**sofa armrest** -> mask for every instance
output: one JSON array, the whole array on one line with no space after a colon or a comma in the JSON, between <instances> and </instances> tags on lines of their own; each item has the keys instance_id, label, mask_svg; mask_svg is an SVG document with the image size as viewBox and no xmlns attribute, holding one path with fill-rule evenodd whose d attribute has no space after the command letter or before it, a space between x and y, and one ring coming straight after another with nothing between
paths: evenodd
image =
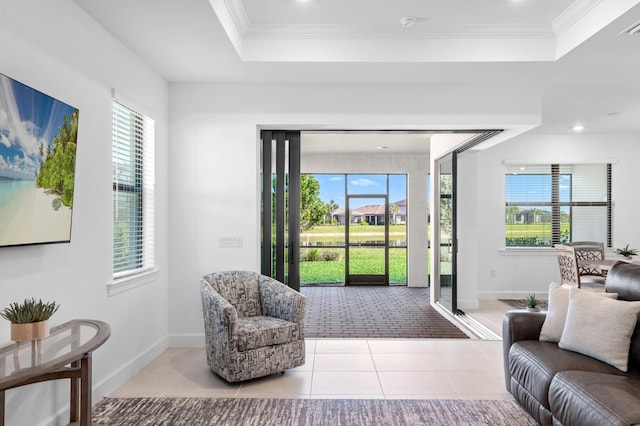
<instances>
[{"instance_id":1,"label":"sofa armrest","mask_svg":"<svg viewBox=\"0 0 640 426\"><path fill-rule=\"evenodd\" d=\"M512 310L505 313L503 320L502 334L503 348L503 356L505 383L508 391L510 391L509 351L514 342L526 340L538 340L542 326L546 317L546 312L533 312L522 310Z\"/></svg>"},{"instance_id":2,"label":"sofa armrest","mask_svg":"<svg viewBox=\"0 0 640 426\"><path fill-rule=\"evenodd\" d=\"M304 334L305 316L307 299L304 295L280 282L267 276L261 276L259 281L262 310L264 315L270 316L297 323L299 327L300 334L300 338L304 339Z\"/></svg>"}]
</instances>

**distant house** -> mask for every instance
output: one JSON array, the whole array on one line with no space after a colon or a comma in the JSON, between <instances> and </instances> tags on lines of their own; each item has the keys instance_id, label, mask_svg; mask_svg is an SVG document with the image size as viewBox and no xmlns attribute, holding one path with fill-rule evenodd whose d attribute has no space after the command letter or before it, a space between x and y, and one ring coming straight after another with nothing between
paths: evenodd
<instances>
[{"instance_id":1,"label":"distant house","mask_svg":"<svg viewBox=\"0 0 640 426\"><path fill-rule=\"evenodd\" d=\"M366 205L354 210L354 212L358 212L362 214L366 222L371 225L381 225L385 223L385 207L382 205Z\"/></svg>"},{"instance_id":2,"label":"distant house","mask_svg":"<svg viewBox=\"0 0 640 426\"><path fill-rule=\"evenodd\" d=\"M551 222L551 212L546 210L536 209L531 209L529 210L525 210L521 211L521 219L518 223L525 223L529 224L542 223L546 223Z\"/></svg>"},{"instance_id":3,"label":"distant house","mask_svg":"<svg viewBox=\"0 0 640 426\"><path fill-rule=\"evenodd\" d=\"M384 206L382 205L366 205L352 210L351 215L351 223L354 224L365 222L371 225L381 225L385 223ZM390 223L397 224L405 224L407 219L406 206L406 199L391 203L390 206L395 204L398 208L398 211L394 213L390 211ZM345 209L341 207L326 215L328 220L334 221L340 225L345 225L346 221L345 216Z\"/></svg>"},{"instance_id":4,"label":"distant house","mask_svg":"<svg viewBox=\"0 0 640 426\"><path fill-rule=\"evenodd\" d=\"M341 207L335 210L331 213L329 215L330 220L336 221L338 225L346 225L345 209ZM352 210L351 215L351 219L352 217L351 223L360 223L364 221L364 215L356 209L357 210Z\"/></svg>"}]
</instances>

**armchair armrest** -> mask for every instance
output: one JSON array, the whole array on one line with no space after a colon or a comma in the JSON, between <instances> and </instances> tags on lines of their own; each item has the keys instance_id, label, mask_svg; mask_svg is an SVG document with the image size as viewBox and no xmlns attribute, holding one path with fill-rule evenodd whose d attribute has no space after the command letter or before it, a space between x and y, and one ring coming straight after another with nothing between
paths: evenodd
<instances>
[{"instance_id":1,"label":"armchair armrest","mask_svg":"<svg viewBox=\"0 0 640 426\"><path fill-rule=\"evenodd\" d=\"M522 310L513 310L506 312L503 318L503 324L502 331L504 372L506 388L510 391L510 383L509 352L512 344L518 341L529 340L538 340L542 326L546 317L546 312L533 312Z\"/></svg>"},{"instance_id":2,"label":"armchair armrest","mask_svg":"<svg viewBox=\"0 0 640 426\"><path fill-rule=\"evenodd\" d=\"M222 342L230 342L234 339L238 320L238 315L236 309L218 293L206 282L201 282L201 292L205 330L205 334L208 342L210 338L222 344Z\"/></svg>"},{"instance_id":3,"label":"armchair armrest","mask_svg":"<svg viewBox=\"0 0 640 426\"><path fill-rule=\"evenodd\" d=\"M266 276L261 276L259 281L260 293L263 314L266 315L297 323L299 327L302 339L304 337L304 331L305 315L307 298L303 295L295 290L276 280Z\"/></svg>"}]
</instances>

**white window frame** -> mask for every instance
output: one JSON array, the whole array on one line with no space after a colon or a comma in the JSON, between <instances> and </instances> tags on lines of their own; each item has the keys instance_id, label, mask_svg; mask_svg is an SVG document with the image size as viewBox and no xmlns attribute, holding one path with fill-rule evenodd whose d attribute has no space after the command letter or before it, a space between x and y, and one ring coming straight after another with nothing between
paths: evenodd
<instances>
[{"instance_id":1,"label":"white window frame","mask_svg":"<svg viewBox=\"0 0 640 426\"><path fill-rule=\"evenodd\" d=\"M613 166L613 162L588 162L576 163L542 162L533 164L524 162L505 162L506 168L504 177L505 189L505 227L507 223L506 210L510 206L533 205L548 205L551 209L552 230L551 245L544 246L530 245L506 245L506 228L505 231L505 245L506 249L529 249L539 247L551 247L555 244L564 243L568 243L562 239L567 237L560 234L560 207L566 207L595 206L606 207L607 211L603 230L607 236L604 239L605 248L612 248L613 214L612 215L613 205L612 184ZM549 167L552 184L550 192L557 195L559 192L559 188L553 185L559 185L558 181L553 179L553 175L557 173L563 174L559 169L571 168L575 165L591 165L606 166L606 182L602 182L606 190L606 200L591 200L587 202L570 200L565 202L552 198L551 202L544 200L538 200L527 203L517 202L523 200L518 200L510 202L506 198L507 175L516 173L519 168L525 169L531 167ZM557 226L554 232L553 221L558 221ZM552 214L556 208L556 213Z\"/></svg>"},{"instance_id":2,"label":"white window frame","mask_svg":"<svg viewBox=\"0 0 640 426\"><path fill-rule=\"evenodd\" d=\"M113 185L113 278L108 283L109 295L116 294L152 281L157 273L155 262L155 194L154 121L113 98L112 145ZM125 259L116 265L116 258ZM122 232L127 233L128 237L122 238Z\"/></svg>"}]
</instances>

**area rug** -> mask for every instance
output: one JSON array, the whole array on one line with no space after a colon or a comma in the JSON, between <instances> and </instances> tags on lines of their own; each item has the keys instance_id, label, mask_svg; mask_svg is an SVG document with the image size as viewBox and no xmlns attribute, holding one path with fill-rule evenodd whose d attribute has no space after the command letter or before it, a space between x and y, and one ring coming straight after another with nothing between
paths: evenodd
<instances>
[{"instance_id":1,"label":"area rug","mask_svg":"<svg viewBox=\"0 0 640 426\"><path fill-rule=\"evenodd\" d=\"M468 338L467 334L433 308L430 303L430 288L399 286L352 286L348 287L324 286L307 286L301 288L301 292L308 298L305 322L305 337L310 338L406 338Z\"/></svg>"},{"instance_id":2,"label":"area rug","mask_svg":"<svg viewBox=\"0 0 640 426\"><path fill-rule=\"evenodd\" d=\"M368 400L346 399L265 399L243 398L104 398L93 409L93 425L144 426L161 426L165 425L180 426L214 425L219 426L382 426L453 425L497 425L532 426L537 424L515 401L487 400Z\"/></svg>"}]
</instances>

